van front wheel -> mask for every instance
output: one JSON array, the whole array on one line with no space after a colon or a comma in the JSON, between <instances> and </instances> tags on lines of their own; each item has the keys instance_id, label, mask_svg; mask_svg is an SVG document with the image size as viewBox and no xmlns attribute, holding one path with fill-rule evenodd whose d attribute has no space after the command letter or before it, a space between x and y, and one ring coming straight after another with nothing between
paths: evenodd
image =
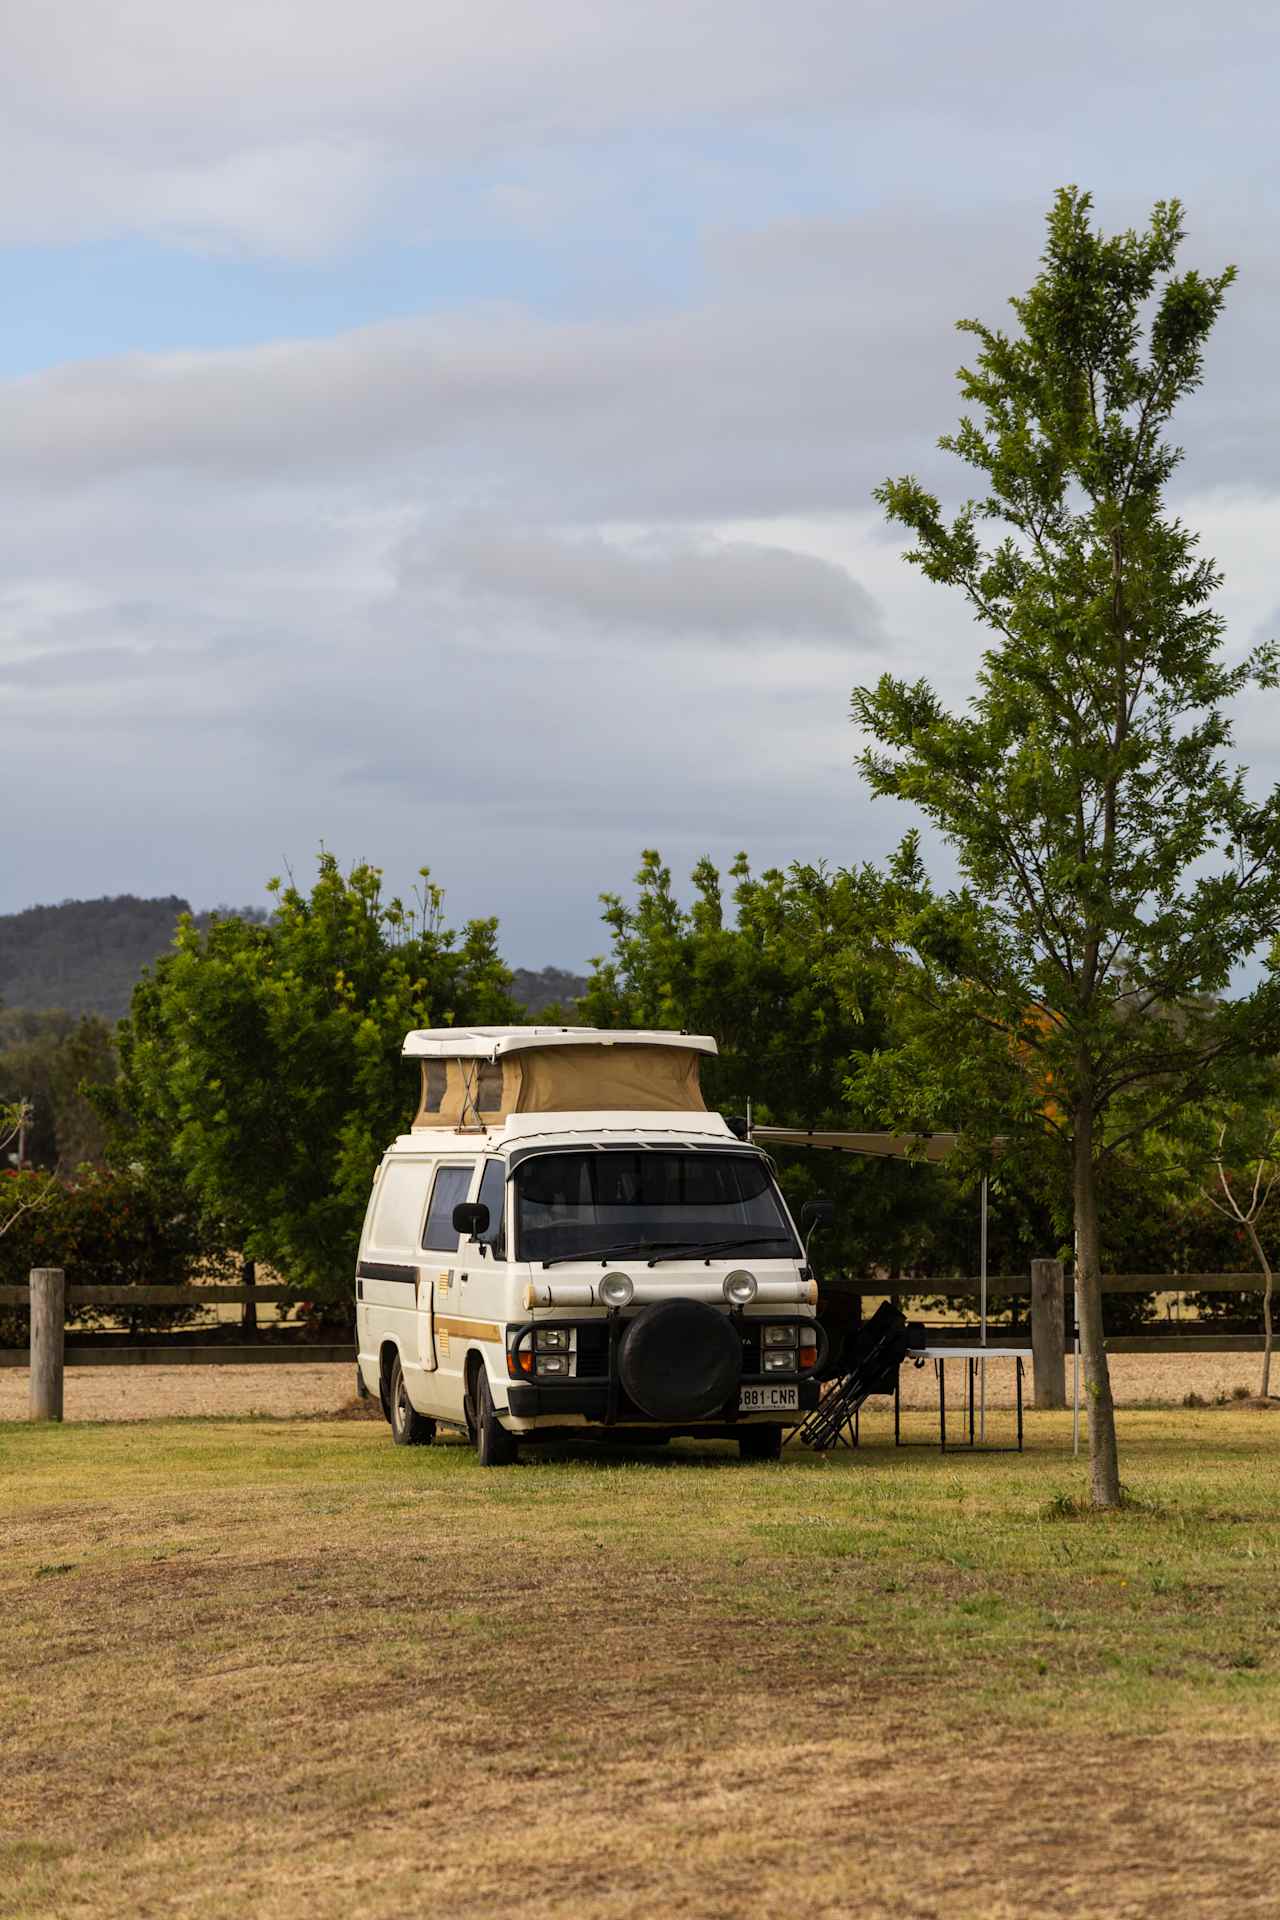
<instances>
[{"instance_id":1,"label":"van front wheel","mask_svg":"<svg viewBox=\"0 0 1280 1920\"><path fill-rule=\"evenodd\" d=\"M390 1421L394 1442L400 1446L431 1444L437 1429L433 1420L418 1413L408 1398L401 1361L398 1354L392 1364L389 1386Z\"/></svg>"},{"instance_id":2,"label":"van front wheel","mask_svg":"<svg viewBox=\"0 0 1280 1920\"><path fill-rule=\"evenodd\" d=\"M474 1434L479 1464L484 1468L514 1464L518 1458L518 1442L499 1422L494 1406L486 1372L481 1364L474 1373L472 1401Z\"/></svg>"}]
</instances>

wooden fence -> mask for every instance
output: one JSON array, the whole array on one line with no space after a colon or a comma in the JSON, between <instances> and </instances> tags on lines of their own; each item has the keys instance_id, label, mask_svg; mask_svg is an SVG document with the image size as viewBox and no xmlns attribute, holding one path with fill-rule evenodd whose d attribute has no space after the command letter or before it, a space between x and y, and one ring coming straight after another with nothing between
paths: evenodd
<instances>
[{"instance_id":1,"label":"wooden fence","mask_svg":"<svg viewBox=\"0 0 1280 1920\"><path fill-rule=\"evenodd\" d=\"M28 1286L0 1285L0 1308L31 1308L30 1347L0 1349L0 1367L32 1367L32 1417L60 1418L64 1366L306 1364L354 1364L353 1343L318 1341L301 1328L256 1328L256 1306L284 1302L296 1296L286 1286L67 1286L61 1269L36 1269ZM1034 1357L1036 1405L1049 1407L1064 1405L1065 1355L1069 1348L1069 1298L1062 1261L1036 1260L1029 1274L992 1276L987 1281L988 1302L1001 1307L1012 1299L1028 1298L1030 1311L1024 1325L999 1328L999 1345L1025 1347ZM245 1310L245 1326L142 1334L66 1330L85 1307L127 1309L144 1318L148 1308L204 1307L240 1304ZM1191 1322L1187 1332L1108 1335L1107 1351L1123 1353L1239 1353L1263 1351L1262 1333L1207 1333ZM973 1301L981 1283L975 1278L881 1280L867 1277L837 1279L824 1283L824 1293L847 1300L856 1315L864 1298L937 1298ZM1220 1292L1261 1293L1264 1282L1258 1273L1172 1274L1104 1274L1103 1291L1110 1294ZM931 1328L932 1345L973 1343L972 1324ZM58 1412L36 1414L37 1400L42 1407L56 1402Z\"/></svg>"}]
</instances>

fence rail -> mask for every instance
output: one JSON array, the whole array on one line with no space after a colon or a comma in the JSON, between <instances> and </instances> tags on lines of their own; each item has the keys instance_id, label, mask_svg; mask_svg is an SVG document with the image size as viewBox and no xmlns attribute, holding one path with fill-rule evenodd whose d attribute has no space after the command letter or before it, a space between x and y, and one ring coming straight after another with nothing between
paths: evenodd
<instances>
[{"instance_id":1,"label":"fence rail","mask_svg":"<svg viewBox=\"0 0 1280 1920\"><path fill-rule=\"evenodd\" d=\"M67 1306L131 1306L135 1308L240 1304L272 1304L297 1299L297 1291L284 1285L255 1287L214 1284L191 1286L157 1284L133 1286L70 1286L66 1288ZM30 1291L28 1286L0 1285L0 1306L23 1307L29 1305Z\"/></svg>"},{"instance_id":2,"label":"fence rail","mask_svg":"<svg viewBox=\"0 0 1280 1920\"><path fill-rule=\"evenodd\" d=\"M141 1366L162 1367L185 1366L303 1365L340 1364L355 1365L355 1348L352 1342L337 1344L311 1341L286 1343L226 1343L174 1346L152 1344L122 1346L75 1343L64 1346L64 1366ZM0 1349L0 1368L25 1368L31 1363L27 1349Z\"/></svg>"},{"instance_id":3,"label":"fence rail","mask_svg":"<svg viewBox=\"0 0 1280 1920\"><path fill-rule=\"evenodd\" d=\"M1152 1292L1263 1292L1265 1282L1257 1270L1242 1273L1124 1274L1103 1273L1102 1293L1125 1294ZM980 1277L889 1279L839 1276L822 1282L823 1290L875 1298L928 1297L976 1297L981 1287ZM986 1286L989 1299L1029 1296L1033 1286L1029 1275L989 1275Z\"/></svg>"},{"instance_id":4,"label":"fence rail","mask_svg":"<svg viewBox=\"0 0 1280 1920\"><path fill-rule=\"evenodd\" d=\"M97 1365L193 1366L197 1365L350 1364L355 1357L352 1342L322 1342L292 1329L261 1333L247 1316L239 1339L187 1333L145 1335L113 1333L66 1335L66 1326L83 1307L131 1309L136 1317L150 1309L241 1304L245 1309L297 1298L286 1286L67 1286L62 1269L36 1269L28 1286L0 1285L0 1307L30 1308L31 1348L0 1349L0 1368L30 1366L32 1418L62 1419L64 1366ZM985 1284L989 1301L1029 1298L1029 1326L1001 1332L1001 1345L1025 1346L1034 1355L1035 1405L1054 1408L1065 1404L1063 1372L1066 1290L1063 1262L1037 1259L1027 1275L991 1275ZM1262 1292L1265 1282L1257 1272L1176 1274L1103 1274L1103 1293ZM1262 1334L1189 1332L1107 1336L1109 1352L1213 1354L1261 1352L1264 1345ZM928 1297L972 1300L983 1283L976 1277L881 1280L870 1277L839 1277L823 1284L826 1292L861 1302L862 1298ZM972 1344L972 1328L931 1329L933 1344Z\"/></svg>"},{"instance_id":5,"label":"fence rail","mask_svg":"<svg viewBox=\"0 0 1280 1920\"><path fill-rule=\"evenodd\" d=\"M277 1304L298 1299L297 1290L283 1285L251 1287L218 1284L186 1286L160 1284L131 1286L70 1285L66 1289L67 1307L133 1307L138 1313L149 1307L191 1307L239 1304ZM1265 1280L1255 1271L1239 1273L1103 1274L1102 1292L1117 1294L1152 1292L1262 1292ZM982 1284L978 1276L898 1279L836 1276L822 1282L823 1291L877 1298L927 1297L976 1298ZM1033 1284L1029 1275L989 1275L987 1295L991 1300L1030 1296ZM0 1306L27 1308L30 1300L29 1286L0 1284Z\"/></svg>"}]
</instances>

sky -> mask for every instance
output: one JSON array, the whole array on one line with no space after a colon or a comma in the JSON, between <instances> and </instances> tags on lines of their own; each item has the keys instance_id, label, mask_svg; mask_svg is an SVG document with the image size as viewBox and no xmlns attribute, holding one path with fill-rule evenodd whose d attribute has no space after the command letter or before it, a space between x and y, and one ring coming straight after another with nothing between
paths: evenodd
<instances>
[{"instance_id":1,"label":"sky","mask_svg":"<svg viewBox=\"0 0 1280 1920\"><path fill-rule=\"evenodd\" d=\"M1188 264L1241 269L1183 427L1176 507L1221 563L1233 654L1280 626L1280 394L1272 374L1280 276L1280 168L1273 128L1280 13L1265 5L1034 5L814 0L331 0L9 0L0 17L0 737L9 815L0 909L120 891L252 904L286 867L305 882L319 846L380 865L396 891L429 865L453 921L497 913L513 964L580 966L604 947L597 895L627 889L644 847L656 846L681 878L701 853L765 864L881 858L911 822L894 803L870 801L856 770L849 690L890 670L930 676L953 704L967 698L982 641L959 606L908 568L871 495L885 475L914 471L958 505L966 473L935 447L957 416L958 317L1000 322L1037 270L1046 209L1060 184L1088 187L1108 230L1141 222L1156 198L1186 202ZM1271 698L1237 714L1237 739L1258 787L1280 779L1280 728Z\"/></svg>"}]
</instances>

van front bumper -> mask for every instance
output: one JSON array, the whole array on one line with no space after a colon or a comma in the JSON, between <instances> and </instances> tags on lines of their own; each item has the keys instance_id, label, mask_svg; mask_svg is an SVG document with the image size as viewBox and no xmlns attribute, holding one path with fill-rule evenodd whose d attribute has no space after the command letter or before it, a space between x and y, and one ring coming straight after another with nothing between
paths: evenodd
<instances>
[{"instance_id":1,"label":"van front bumper","mask_svg":"<svg viewBox=\"0 0 1280 1920\"><path fill-rule=\"evenodd\" d=\"M629 1321L615 1308L604 1318L559 1317L510 1327L507 1332L508 1412L513 1419L548 1422L567 1417L607 1426L669 1431L692 1424L702 1429L709 1425L736 1427L741 1421L797 1424L819 1403L822 1363L828 1354L826 1335L820 1324L804 1315L779 1310L769 1320L814 1330L815 1363L807 1369L766 1370L763 1365L763 1321L734 1311L729 1319L741 1342L741 1371L734 1389L724 1403L699 1416L661 1419L631 1401L622 1380L618 1353ZM561 1330L573 1337L573 1374L538 1378L536 1336ZM775 1386L797 1391L797 1406L788 1409L739 1411L738 1393L745 1386Z\"/></svg>"},{"instance_id":2,"label":"van front bumper","mask_svg":"<svg viewBox=\"0 0 1280 1920\"><path fill-rule=\"evenodd\" d=\"M671 1423L655 1420L634 1406L619 1388L611 1394L609 1387L571 1380L543 1385L509 1382L507 1390L509 1412L514 1419L529 1419L573 1415L601 1424L669 1430ZM785 1412L740 1414L728 1407L696 1425L721 1427L746 1422L772 1421L778 1424L795 1424L818 1405L821 1388L816 1378L789 1381L785 1384L798 1386L799 1408ZM777 1383L777 1376L768 1376L770 1384Z\"/></svg>"}]
</instances>

